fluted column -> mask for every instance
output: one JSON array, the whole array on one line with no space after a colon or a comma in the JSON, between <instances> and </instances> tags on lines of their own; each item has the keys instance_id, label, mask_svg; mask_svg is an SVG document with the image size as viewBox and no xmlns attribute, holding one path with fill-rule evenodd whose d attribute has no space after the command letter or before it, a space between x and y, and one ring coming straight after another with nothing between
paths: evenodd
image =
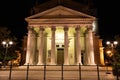
<instances>
[{"instance_id":1,"label":"fluted column","mask_svg":"<svg viewBox=\"0 0 120 80\"><path fill-rule=\"evenodd\" d=\"M76 29L76 52L77 60L77 64L78 64L82 65L81 58L81 52L80 39L80 27L79 25Z\"/></svg>"},{"instance_id":2,"label":"fluted column","mask_svg":"<svg viewBox=\"0 0 120 80\"><path fill-rule=\"evenodd\" d=\"M88 65L95 65L94 58L94 51L93 40L92 27L88 27L87 29L86 36L86 60L85 64Z\"/></svg>"},{"instance_id":3,"label":"fluted column","mask_svg":"<svg viewBox=\"0 0 120 80\"><path fill-rule=\"evenodd\" d=\"M28 27L28 32L27 45L26 58L25 66L26 65L29 63L31 65L35 64L34 63L35 55L36 48L35 46L36 44L36 39L35 41L36 37L35 33L32 27ZM31 44L31 42L32 42L32 43Z\"/></svg>"},{"instance_id":4,"label":"fluted column","mask_svg":"<svg viewBox=\"0 0 120 80\"><path fill-rule=\"evenodd\" d=\"M35 55L36 51L36 38L37 40L36 36L36 32L33 30L32 31L32 32L31 43L32 41L31 46L31 51L30 60L29 64L32 65L33 65L37 62L35 62L35 57L36 53Z\"/></svg>"},{"instance_id":5,"label":"fluted column","mask_svg":"<svg viewBox=\"0 0 120 80\"><path fill-rule=\"evenodd\" d=\"M88 50L89 48L88 39L89 41L87 31L86 29L85 36L85 53L83 55L83 59L84 65L88 65L88 64L89 58L88 60L89 54L88 56L89 51Z\"/></svg>"},{"instance_id":6,"label":"fluted column","mask_svg":"<svg viewBox=\"0 0 120 80\"><path fill-rule=\"evenodd\" d=\"M44 33L43 35L44 28L40 28L39 33L39 50L38 57L38 61L37 65L43 65L43 52L44 44L43 40L44 38L43 39Z\"/></svg>"},{"instance_id":7,"label":"fluted column","mask_svg":"<svg viewBox=\"0 0 120 80\"><path fill-rule=\"evenodd\" d=\"M69 48L68 41L69 41L68 38L68 28L66 26L64 29L64 65L68 65L69 63L68 59L69 61L68 56L68 46Z\"/></svg>"},{"instance_id":8,"label":"fluted column","mask_svg":"<svg viewBox=\"0 0 120 80\"><path fill-rule=\"evenodd\" d=\"M55 65L56 64L55 61L55 34L56 28L51 28L52 33L51 42L51 65Z\"/></svg>"}]
</instances>

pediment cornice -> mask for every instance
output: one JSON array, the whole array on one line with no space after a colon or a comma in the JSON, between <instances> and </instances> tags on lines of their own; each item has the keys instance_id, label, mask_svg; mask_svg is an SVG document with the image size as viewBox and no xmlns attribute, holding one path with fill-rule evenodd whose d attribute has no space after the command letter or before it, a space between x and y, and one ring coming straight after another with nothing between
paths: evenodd
<instances>
[{"instance_id":1,"label":"pediment cornice","mask_svg":"<svg viewBox=\"0 0 120 80\"><path fill-rule=\"evenodd\" d=\"M53 8L52 8L42 12L36 14L26 18L26 20L31 19L50 19L63 18L67 18L69 19L72 18L70 19L75 18L85 18L83 19L87 18L94 19L96 18L93 16L88 15L84 13L80 12L77 11L63 6L58 6Z\"/></svg>"}]
</instances>

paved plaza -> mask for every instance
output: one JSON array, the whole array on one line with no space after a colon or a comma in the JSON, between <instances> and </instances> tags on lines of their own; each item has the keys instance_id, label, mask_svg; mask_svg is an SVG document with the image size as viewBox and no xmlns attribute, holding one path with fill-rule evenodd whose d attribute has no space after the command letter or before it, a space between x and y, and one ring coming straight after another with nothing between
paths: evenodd
<instances>
[{"instance_id":1,"label":"paved plaza","mask_svg":"<svg viewBox=\"0 0 120 80\"><path fill-rule=\"evenodd\" d=\"M16 67L12 68L12 70L10 74L10 69L8 68L4 69L0 69L0 80L116 80L116 77L112 75L112 73L111 69L109 66L108 70L111 74L106 74L107 70L107 67L99 67L99 72L98 74L97 67L95 66L81 66L81 72L79 72L79 67L77 66L63 66L65 67L57 66L45 66L47 67L41 66L29 66L29 71L27 67L28 66L18 66L20 67ZM44 72L44 67L46 70L46 72ZM63 69L63 71L60 70Z\"/></svg>"}]
</instances>

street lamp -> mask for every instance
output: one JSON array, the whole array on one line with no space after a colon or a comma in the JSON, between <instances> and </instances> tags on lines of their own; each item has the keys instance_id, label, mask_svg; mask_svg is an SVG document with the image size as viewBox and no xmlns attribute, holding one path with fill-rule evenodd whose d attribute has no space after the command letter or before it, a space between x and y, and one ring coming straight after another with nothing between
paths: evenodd
<instances>
[{"instance_id":1,"label":"street lamp","mask_svg":"<svg viewBox=\"0 0 120 80\"><path fill-rule=\"evenodd\" d=\"M114 48L116 48L118 44L118 42L117 41L113 41L113 43L112 43L109 41L107 41L106 43L108 46L108 50L109 48L111 50L111 54L114 55ZM115 61L115 58L114 59ZM115 62L116 64L116 61Z\"/></svg>"},{"instance_id":2,"label":"street lamp","mask_svg":"<svg viewBox=\"0 0 120 80\"><path fill-rule=\"evenodd\" d=\"M111 50L108 50L106 51L108 58L106 62L105 61L106 65L106 74L111 74L109 71L108 67L110 62L110 57L114 54L112 54Z\"/></svg>"},{"instance_id":3,"label":"street lamp","mask_svg":"<svg viewBox=\"0 0 120 80\"><path fill-rule=\"evenodd\" d=\"M115 49L118 43L117 41L113 41L112 43L109 41L106 42L107 46L107 51L106 52L109 59L107 63L107 70L106 74L110 74L110 72L108 70L108 65L110 61L110 57L114 55L114 47ZM114 60L116 59L114 58L113 56ZM115 62L116 62L116 61L115 60Z\"/></svg>"},{"instance_id":4,"label":"street lamp","mask_svg":"<svg viewBox=\"0 0 120 80\"><path fill-rule=\"evenodd\" d=\"M12 45L13 45L13 41L6 40L8 41L3 41L2 44L5 49L4 60L3 58L4 67L5 69L5 64L7 52L9 47Z\"/></svg>"},{"instance_id":5,"label":"street lamp","mask_svg":"<svg viewBox=\"0 0 120 80\"><path fill-rule=\"evenodd\" d=\"M116 47L118 43L119 42L115 41L112 43L109 41L106 42L107 45L109 45L107 46L111 48L112 54L114 50L114 48L116 48Z\"/></svg>"}]
</instances>

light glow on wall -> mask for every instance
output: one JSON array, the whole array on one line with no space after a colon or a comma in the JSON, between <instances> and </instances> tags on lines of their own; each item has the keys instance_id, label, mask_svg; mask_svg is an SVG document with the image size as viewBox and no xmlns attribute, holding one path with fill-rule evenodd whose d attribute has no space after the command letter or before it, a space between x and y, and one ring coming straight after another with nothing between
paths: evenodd
<instances>
[{"instance_id":1,"label":"light glow on wall","mask_svg":"<svg viewBox=\"0 0 120 80\"><path fill-rule=\"evenodd\" d=\"M93 26L93 30L95 33L96 29L96 23L94 21L92 25Z\"/></svg>"},{"instance_id":2,"label":"light glow on wall","mask_svg":"<svg viewBox=\"0 0 120 80\"><path fill-rule=\"evenodd\" d=\"M92 25L93 27L93 32L97 33L98 35L98 25L97 21L94 21Z\"/></svg>"},{"instance_id":3,"label":"light glow on wall","mask_svg":"<svg viewBox=\"0 0 120 80\"><path fill-rule=\"evenodd\" d=\"M59 31L56 35L56 43L61 44L65 43L64 42L64 34L63 33L59 33Z\"/></svg>"},{"instance_id":4,"label":"light glow on wall","mask_svg":"<svg viewBox=\"0 0 120 80\"><path fill-rule=\"evenodd\" d=\"M64 38L64 34L62 33L57 33L56 35L56 39L63 40Z\"/></svg>"}]
</instances>

